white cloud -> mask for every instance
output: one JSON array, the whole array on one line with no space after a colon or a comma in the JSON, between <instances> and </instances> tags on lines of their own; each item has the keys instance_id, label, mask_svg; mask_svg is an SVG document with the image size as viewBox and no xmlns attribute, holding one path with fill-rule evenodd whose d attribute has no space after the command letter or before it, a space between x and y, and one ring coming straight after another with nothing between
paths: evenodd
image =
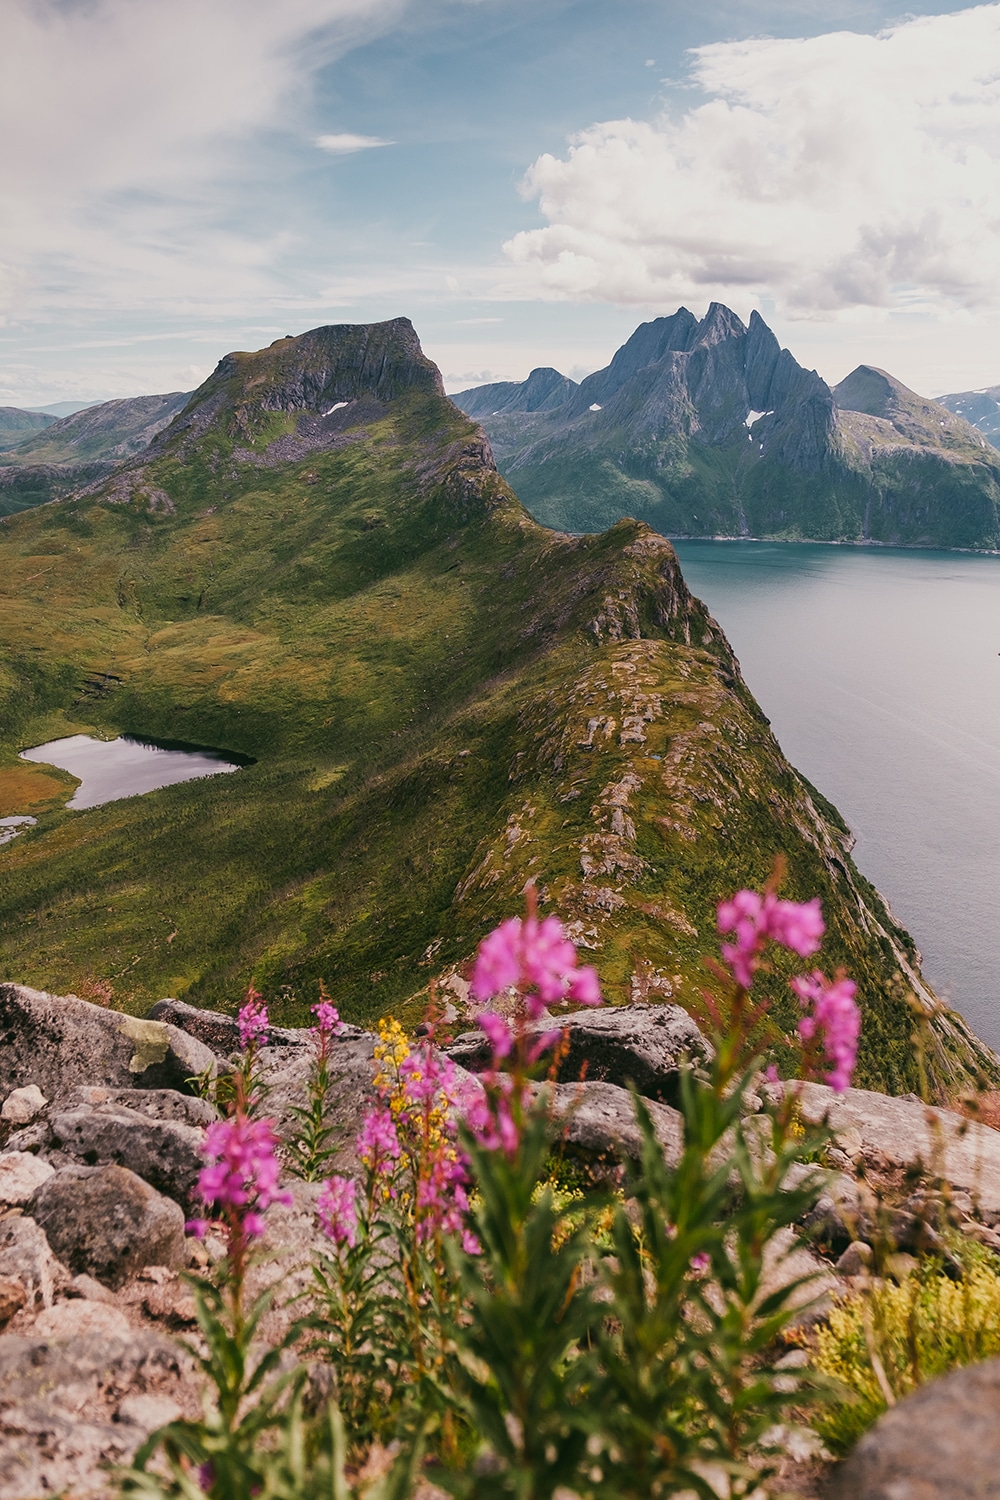
<instances>
[{"instance_id":1,"label":"white cloud","mask_svg":"<svg viewBox=\"0 0 1000 1500\"><path fill-rule=\"evenodd\" d=\"M376 137L347 133L320 135L315 143L318 148L333 154L349 154L368 149L392 145L394 142Z\"/></svg>"},{"instance_id":2,"label":"white cloud","mask_svg":"<svg viewBox=\"0 0 1000 1500\"><path fill-rule=\"evenodd\" d=\"M766 297L788 316L832 316L860 308L933 312L961 306L983 309L1000 306L1000 3L949 14L908 20L874 36L841 31L803 40L759 39L706 46L693 51L692 79L708 98L680 115L667 112L651 123L623 119L596 124L573 138L565 160L544 154L525 178L524 195L537 198L549 227L519 233L504 247L521 275L522 289L557 297L668 305L716 296L745 308Z\"/></svg>"},{"instance_id":3,"label":"white cloud","mask_svg":"<svg viewBox=\"0 0 1000 1500\"><path fill-rule=\"evenodd\" d=\"M0 217L4 225L0 288L0 320L29 319L56 309L147 309L161 303L182 316L194 308L247 305L276 290L271 271L293 242L276 207L287 149L315 140L310 88L316 70L397 21L410 0L69 0L4 0L0 7Z\"/></svg>"}]
</instances>

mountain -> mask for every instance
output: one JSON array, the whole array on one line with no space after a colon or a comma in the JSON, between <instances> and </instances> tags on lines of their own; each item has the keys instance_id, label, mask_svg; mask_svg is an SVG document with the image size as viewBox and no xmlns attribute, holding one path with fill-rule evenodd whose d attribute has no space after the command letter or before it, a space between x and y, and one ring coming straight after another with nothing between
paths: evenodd
<instances>
[{"instance_id":1,"label":"mountain","mask_svg":"<svg viewBox=\"0 0 1000 1500\"><path fill-rule=\"evenodd\" d=\"M919 397L885 372L862 365L832 390L817 373L800 367L755 311L748 326L717 302L700 322L686 309L641 325L608 365L576 386L551 370L533 371L527 381L475 388L454 396L456 404L483 423L503 472L537 520L573 532L600 529L624 515L640 516L668 536L759 537L994 549L1000 546L1000 457L971 424L939 404Z\"/></svg>"},{"instance_id":2,"label":"mountain","mask_svg":"<svg viewBox=\"0 0 1000 1500\"><path fill-rule=\"evenodd\" d=\"M979 390L945 395L939 398L939 404L972 425L997 447L1000 436L1000 385Z\"/></svg>"},{"instance_id":3,"label":"mountain","mask_svg":"<svg viewBox=\"0 0 1000 1500\"><path fill-rule=\"evenodd\" d=\"M901 1092L915 1085L908 989L926 997L912 943L850 861L850 835L834 809L787 764L717 625L686 587L670 544L639 521L621 521L601 536L557 536L531 519L496 469L484 433L450 402L409 321L327 327L225 359L148 448L78 496L0 521L0 816L35 815L38 824L5 846L0 884L0 972L57 993L101 994L136 1012L167 993L230 1010L251 976L272 1002L276 1021L304 1021L322 976L346 1018L367 1022L389 1011L416 1022L432 975L446 974L446 993L462 999L461 969L490 925L518 909L529 876L598 964L608 998L698 999L719 896L766 879L779 852L788 859L788 894L822 896L830 926L828 962L849 967L865 996L864 1079ZM78 732L133 735L231 750L254 762L241 770L83 811L65 811L66 775L17 759L20 748ZM955 1016L935 1020L939 1080L994 1062ZM783 982L786 966L760 982L774 990L780 1026L792 1027L797 1011Z\"/></svg>"},{"instance_id":4,"label":"mountain","mask_svg":"<svg viewBox=\"0 0 1000 1500\"><path fill-rule=\"evenodd\" d=\"M0 406L0 452L8 445L14 445L52 424L56 418L39 413L22 410L17 408Z\"/></svg>"},{"instance_id":5,"label":"mountain","mask_svg":"<svg viewBox=\"0 0 1000 1500\"><path fill-rule=\"evenodd\" d=\"M184 406L190 393L176 393L115 400L84 408L60 419L38 417L36 429L21 435L5 449L0 436L0 515L59 498L101 478L123 460L141 452Z\"/></svg>"}]
</instances>

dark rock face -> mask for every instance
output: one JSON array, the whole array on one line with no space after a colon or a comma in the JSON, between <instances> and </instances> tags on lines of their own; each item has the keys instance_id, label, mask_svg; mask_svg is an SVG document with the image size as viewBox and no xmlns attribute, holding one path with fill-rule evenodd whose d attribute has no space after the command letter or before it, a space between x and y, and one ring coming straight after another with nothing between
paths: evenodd
<instances>
[{"instance_id":1,"label":"dark rock face","mask_svg":"<svg viewBox=\"0 0 1000 1500\"><path fill-rule=\"evenodd\" d=\"M666 1103L677 1103L678 1072L685 1059L698 1063L709 1057L711 1049L686 1011L678 1005L634 1005L583 1011L537 1024L532 1030L539 1036L559 1025L569 1046L559 1066L559 1081L567 1083L581 1078L623 1086L632 1083L644 1097ZM491 1050L483 1032L462 1033L447 1050L452 1059L475 1073L490 1066Z\"/></svg>"},{"instance_id":2,"label":"dark rock face","mask_svg":"<svg viewBox=\"0 0 1000 1500\"><path fill-rule=\"evenodd\" d=\"M145 1265L179 1266L184 1263L184 1214L178 1204L156 1192L151 1186L125 1167L113 1166L65 1167L43 1184L29 1205L30 1214L41 1228L54 1252L74 1273L85 1273L112 1287L118 1287Z\"/></svg>"},{"instance_id":3,"label":"dark rock face","mask_svg":"<svg viewBox=\"0 0 1000 1500\"><path fill-rule=\"evenodd\" d=\"M137 1020L73 997L56 997L15 984L0 984L0 1093L5 1094L22 1085L37 1084L48 1098L64 1097L69 1089L79 1084L116 1087L167 1088L191 1093L188 1079L216 1066L215 1055L190 1035L164 1023Z\"/></svg>"},{"instance_id":4,"label":"dark rock face","mask_svg":"<svg viewBox=\"0 0 1000 1500\"><path fill-rule=\"evenodd\" d=\"M411 393L444 396L443 384L437 367L423 354L417 334L408 318L398 318L381 323L324 326L297 337L278 340L263 351L227 354L173 422L154 438L143 458L150 460L180 439L199 436L224 411L233 434L252 435L256 415L262 411L325 415L333 405L361 400L386 404Z\"/></svg>"},{"instance_id":5,"label":"dark rock face","mask_svg":"<svg viewBox=\"0 0 1000 1500\"><path fill-rule=\"evenodd\" d=\"M191 1208L195 1206L198 1174L205 1163L201 1148L205 1136L200 1128L176 1121L151 1118L147 1114L112 1103L103 1103L52 1112L50 1124L55 1147L91 1163L112 1163L128 1168L161 1192Z\"/></svg>"},{"instance_id":6,"label":"dark rock face","mask_svg":"<svg viewBox=\"0 0 1000 1500\"><path fill-rule=\"evenodd\" d=\"M830 1500L954 1500L980 1500L1000 1494L1000 1429L996 1420L1000 1402L1000 1360L995 1360L961 1369L929 1384L883 1415L875 1427L865 1435L835 1475L829 1492Z\"/></svg>"}]
</instances>

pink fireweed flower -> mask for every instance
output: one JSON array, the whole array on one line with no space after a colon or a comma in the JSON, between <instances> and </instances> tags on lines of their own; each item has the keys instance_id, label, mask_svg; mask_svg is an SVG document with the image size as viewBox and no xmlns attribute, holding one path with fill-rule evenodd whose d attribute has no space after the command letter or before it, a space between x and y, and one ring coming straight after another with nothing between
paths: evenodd
<instances>
[{"instance_id":1,"label":"pink fireweed flower","mask_svg":"<svg viewBox=\"0 0 1000 1500\"><path fill-rule=\"evenodd\" d=\"M367 1113L356 1141L357 1150L361 1160L371 1171L383 1175L391 1174L394 1162L399 1159L401 1150L394 1122L390 1111L382 1106L376 1106Z\"/></svg>"},{"instance_id":2,"label":"pink fireweed flower","mask_svg":"<svg viewBox=\"0 0 1000 1500\"><path fill-rule=\"evenodd\" d=\"M311 1013L316 1016L316 1024L313 1030L320 1038L339 1035L344 1029L336 1007L326 1000L322 1000L311 1008Z\"/></svg>"},{"instance_id":3,"label":"pink fireweed flower","mask_svg":"<svg viewBox=\"0 0 1000 1500\"><path fill-rule=\"evenodd\" d=\"M354 1180L337 1175L325 1180L317 1202L317 1213L326 1234L338 1245L356 1246L358 1237L358 1221L356 1205L357 1186Z\"/></svg>"},{"instance_id":4,"label":"pink fireweed flower","mask_svg":"<svg viewBox=\"0 0 1000 1500\"><path fill-rule=\"evenodd\" d=\"M504 1018L493 1012L484 1012L478 1016L478 1025L485 1034L492 1048L494 1068L504 1058L509 1055L513 1047L513 1036L509 1025Z\"/></svg>"},{"instance_id":5,"label":"pink fireweed flower","mask_svg":"<svg viewBox=\"0 0 1000 1500\"><path fill-rule=\"evenodd\" d=\"M557 918L551 915L540 921L534 916L507 919L483 940L479 947L471 981L471 992L477 1000L486 1001L506 989L516 987L524 991L528 1013L535 1020L545 1005L566 1001L588 1006L601 1004L601 997L597 972L590 966L578 967L576 950Z\"/></svg>"},{"instance_id":6,"label":"pink fireweed flower","mask_svg":"<svg viewBox=\"0 0 1000 1500\"><path fill-rule=\"evenodd\" d=\"M817 952L825 929L819 898L803 903L779 900L772 892L760 893L745 889L738 892L730 899L719 904L717 914L718 931L723 934L735 933L736 942L721 945L722 956L731 969L738 984L748 990L751 986L760 955L769 939L804 957Z\"/></svg>"},{"instance_id":7,"label":"pink fireweed flower","mask_svg":"<svg viewBox=\"0 0 1000 1500\"><path fill-rule=\"evenodd\" d=\"M278 1188L280 1166L275 1154L276 1140L271 1119L252 1119L242 1113L228 1119L215 1122L208 1127L202 1149L208 1163L199 1173L198 1192L205 1203L224 1211L231 1208L237 1212L245 1234L252 1239L263 1233L264 1223L261 1214L275 1203L291 1203L291 1194Z\"/></svg>"},{"instance_id":8,"label":"pink fireweed flower","mask_svg":"<svg viewBox=\"0 0 1000 1500\"><path fill-rule=\"evenodd\" d=\"M855 998L857 986L844 976L832 981L817 969L811 975L795 977L790 983L804 1008L812 1004L812 1013L804 1015L798 1023L799 1036L807 1045L819 1037L832 1068L826 1077L827 1083L840 1093L849 1087L855 1064L860 1030L860 1014Z\"/></svg>"},{"instance_id":9,"label":"pink fireweed flower","mask_svg":"<svg viewBox=\"0 0 1000 1500\"><path fill-rule=\"evenodd\" d=\"M246 1052L251 1046L266 1045L269 1027L269 1018L267 1008L260 994L251 986L247 992L244 1003L238 1013L238 1025L241 1048Z\"/></svg>"},{"instance_id":10,"label":"pink fireweed flower","mask_svg":"<svg viewBox=\"0 0 1000 1500\"><path fill-rule=\"evenodd\" d=\"M464 1119L466 1125L476 1140L488 1150L501 1150L512 1157L519 1146L520 1133L512 1111L512 1097L515 1086L514 1079L507 1073L485 1074L485 1088L469 1095L464 1104ZM528 1101L526 1090L521 1103Z\"/></svg>"},{"instance_id":11,"label":"pink fireweed flower","mask_svg":"<svg viewBox=\"0 0 1000 1500\"><path fill-rule=\"evenodd\" d=\"M432 1156L417 1184L416 1199L416 1229L418 1242L423 1243L439 1234L460 1234L463 1227L462 1220L469 1207L466 1189L467 1177L464 1164L454 1156L438 1151Z\"/></svg>"},{"instance_id":12,"label":"pink fireweed flower","mask_svg":"<svg viewBox=\"0 0 1000 1500\"><path fill-rule=\"evenodd\" d=\"M428 1040L410 1049L399 1065L399 1073L408 1103L421 1107L438 1103L449 1105L453 1099L455 1087L455 1069L451 1059L436 1050Z\"/></svg>"}]
</instances>

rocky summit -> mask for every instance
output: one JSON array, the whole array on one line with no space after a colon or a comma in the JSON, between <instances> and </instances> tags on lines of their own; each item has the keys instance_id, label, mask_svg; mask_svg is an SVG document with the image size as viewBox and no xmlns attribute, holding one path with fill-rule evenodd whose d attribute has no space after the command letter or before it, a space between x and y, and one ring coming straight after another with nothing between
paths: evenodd
<instances>
[{"instance_id":1,"label":"rocky summit","mask_svg":"<svg viewBox=\"0 0 1000 1500\"><path fill-rule=\"evenodd\" d=\"M839 541L996 550L1000 545L1000 457L976 426L982 406L954 396L940 403L920 398L887 373L863 364L832 390L816 372L802 368L755 311L747 327L726 307L714 303L700 322L685 308L640 326L609 364L577 385L551 369L534 370L525 382L494 384L463 391L454 400L486 427L503 473L538 520L573 532L598 529L626 515L643 517L667 536Z\"/></svg>"},{"instance_id":2,"label":"rocky summit","mask_svg":"<svg viewBox=\"0 0 1000 1500\"><path fill-rule=\"evenodd\" d=\"M790 897L822 897L828 928L824 957L856 977L864 1010L860 1079L901 1093L916 1086L910 997L932 1017L928 1062L941 1093L997 1063L923 984L915 947L850 861L851 836L836 812L785 760L718 625L687 589L669 542L631 519L590 537L555 534L531 519L497 469L484 431L449 401L408 320L321 328L255 352L230 354L143 451L68 499L0 521L0 818L35 817L4 847L0 894L0 970L9 978L139 1015L165 994L229 1012L250 979L269 997L275 1022L302 1023L324 979L346 1018L363 1025L390 1011L412 1026L423 1014L432 980L440 1003L463 1012L466 964L489 927L520 909L526 880L597 966L608 1001L673 1003L697 1012L718 900L743 886L761 887L781 854ZM74 779L17 752L67 734L122 735L217 748L240 756L243 769L78 811L65 808ZM823 394L758 333L760 387L809 404ZM792 1027L798 1012L781 967L760 982L773 996L778 1027ZM731 346L733 329L720 317L711 349Z\"/></svg>"}]
</instances>

